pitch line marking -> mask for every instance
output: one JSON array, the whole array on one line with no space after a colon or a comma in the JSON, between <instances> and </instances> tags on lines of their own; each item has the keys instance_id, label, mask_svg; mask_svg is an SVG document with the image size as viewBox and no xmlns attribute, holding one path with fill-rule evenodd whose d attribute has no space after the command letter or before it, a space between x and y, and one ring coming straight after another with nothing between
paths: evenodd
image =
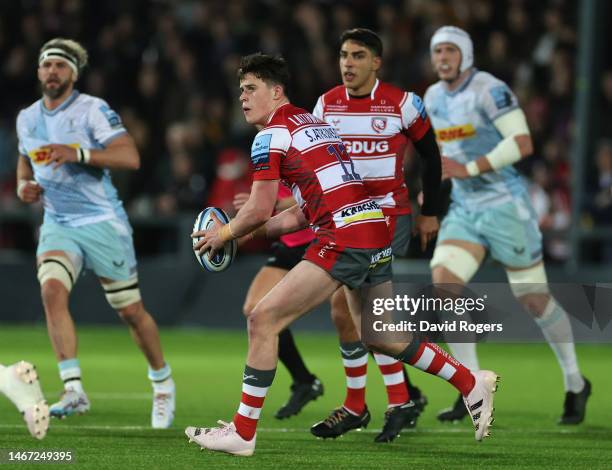
<instances>
[{"instance_id":1,"label":"pitch line marking","mask_svg":"<svg viewBox=\"0 0 612 470\"><path fill-rule=\"evenodd\" d=\"M508 434L542 433L565 434L607 434L612 433L612 430L597 429L585 430L578 430L560 429L556 430L548 429L519 428L505 429L497 428L497 432ZM151 426L111 425L65 425L61 424L58 429L94 430L125 431L137 431L152 430ZM470 427L460 428L420 428L407 430L403 430L402 433L418 434L420 433L437 434L473 433L474 432ZM308 427L303 428L258 428L258 432L271 433L308 433ZM25 428L25 425L15 424L0 424L0 429L4 428L9 429ZM381 432L381 429L369 429L356 432L367 434L376 434ZM174 427L165 431L173 431L182 430L182 428ZM57 428L52 425L51 429ZM156 433L161 430L155 430Z\"/></svg>"}]
</instances>

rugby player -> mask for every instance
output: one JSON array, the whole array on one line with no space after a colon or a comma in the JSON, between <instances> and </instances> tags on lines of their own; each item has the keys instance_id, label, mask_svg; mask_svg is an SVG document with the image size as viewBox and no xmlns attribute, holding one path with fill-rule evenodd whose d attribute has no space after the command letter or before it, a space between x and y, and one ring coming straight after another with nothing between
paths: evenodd
<instances>
[{"instance_id":1,"label":"rugby player","mask_svg":"<svg viewBox=\"0 0 612 470\"><path fill-rule=\"evenodd\" d=\"M17 168L17 195L23 202L32 203L42 199L44 212L37 251L37 270L50 339L57 359L64 391L59 401L50 406L51 416L60 417L87 412L91 407L81 381L81 371L77 354L77 334L68 306L69 296L83 266L92 270L101 282L107 300L128 326L135 341L144 354L149 364L148 376L153 386L153 404L151 420L153 428L167 428L172 424L175 402L175 388L169 365L164 360L156 323L144 307L139 290L137 268L132 238L132 230L122 204L110 179L110 169L137 169L140 163L138 151L118 116L103 99L77 92L73 87L87 62L87 53L81 45L69 39L57 38L49 41L41 48L38 61L38 75L43 97L20 112L17 118L20 157Z\"/></svg>"},{"instance_id":2,"label":"rugby player","mask_svg":"<svg viewBox=\"0 0 612 470\"><path fill-rule=\"evenodd\" d=\"M318 99L313 114L333 126L343 140L369 195L382 209L390 231L394 257L407 255L412 229L411 206L404 178L404 156L409 140L413 143L423 161L423 177L424 201L421 212L415 219L415 231L420 234L424 246L438 231L437 209L440 157L434 134L428 119L424 119L425 111L420 97L379 80L377 76L382 64L383 44L377 34L365 27L344 31L340 38L339 64L343 84L332 89ZM343 289L339 289L332 297L332 318L339 335L341 353L346 375L347 391L344 403L326 418L313 426L310 431L318 437L335 437L365 424L371 419L365 400L367 351L361 342L353 323ZM374 438L378 442L392 441L403 427L413 427L426 402L419 389L411 386L402 364L393 358L375 352L374 357L382 374L387 391L388 403L383 431Z\"/></svg>"},{"instance_id":3,"label":"rugby player","mask_svg":"<svg viewBox=\"0 0 612 470\"><path fill-rule=\"evenodd\" d=\"M381 297L389 293L392 276L390 237L383 213L378 204L370 199L341 140L333 127L304 110L291 105L287 96L289 78L288 67L283 59L254 53L242 59L238 73L241 93L240 100L246 121L259 129L250 151L255 179L249 199L230 223L224 225L217 219L211 230L193 232L192 237L203 237L193 246L197 253L214 255L227 241L261 230L271 239L312 225L316 235L303 258L255 307L248 319L249 346L243 377L242 398L237 412L230 423L219 421L220 426L211 428L187 427L184 434L202 448L245 456L253 455L256 442L256 428L265 397L276 373L278 334L295 320L329 298L341 285L345 286L348 301L358 332L361 327L361 293L369 287L371 295ZM434 344L423 341L408 333L404 342L386 343L382 341L367 343L366 348L390 355L449 382L461 392L468 404L475 427L475 438L480 441L489 434L497 375L490 371L471 372ZM271 218L281 178L290 186L298 204Z\"/></svg>"},{"instance_id":4,"label":"rugby player","mask_svg":"<svg viewBox=\"0 0 612 470\"><path fill-rule=\"evenodd\" d=\"M273 252L263 267L259 271L249 287L242 312L248 318L257 304L302 258L310 242L315 238L314 233L309 227L296 232L283 235L273 244ZM323 395L324 391L323 385L319 379L309 371L298 349L290 329L286 328L279 334L278 357L290 374L293 382L290 388L291 393L288 400L275 414L276 419L284 419L299 414L305 405ZM287 186L280 183L278 197L274 210L279 212L293 206L295 202ZM238 193L234 199L234 206L238 211L248 201L249 193Z\"/></svg>"},{"instance_id":5,"label":"rugby player","mask_svg":"<svg viewBox=\"0 0 612 470\"><path fill-rule=\"evenodd\" d=\"M0 363L0 390L17 408L22 415L26 423L28 430L32 436L38 439L43 439L47 432L49 425L49 408L41 390L36 369L32 364L25 361L21 361L6 367Z\"/></svg>"},{"instance_id":6,"label":"rugby player","mask_svg":"<svg viewBox=\"0 0 612 470\"><path fill-rule=\"evenodd\" d=\"M542 256L542 239L537 218L529 198L526 186L513 164L533 153L532 142L524 114L508 85L487 72L477 70L473 65L473 45L469 34L457 27L443 26L432 36L430 47L432 64L440 80L429 88L425 95L425 106L434 126L443 155L443 177L452 179L451 207L442 223L431 265L434 284L467 284L477 271L487 252L504 266L513 295L534 318L557 358L563 373L566 396L560 424L576 424L583 421L592 385L582 375L578 366L570 321L567 314L550 294ZM473 371L479 369L475 343L448 344L454 355ZM443 421L459 420L468 414L462 400L457 400L454 406L440 413L438 418Z\"/></svg>"}]
</instances>

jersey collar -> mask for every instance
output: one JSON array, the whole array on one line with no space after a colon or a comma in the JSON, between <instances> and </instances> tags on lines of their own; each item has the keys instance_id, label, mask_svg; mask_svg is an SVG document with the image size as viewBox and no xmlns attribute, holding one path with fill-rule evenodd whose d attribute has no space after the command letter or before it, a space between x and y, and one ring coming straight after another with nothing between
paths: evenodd
<instances>
[{"instance_id":1,"label":"jersey collar","mask_svg":"<svg viewBox=\"0 0 612 470\"><path fill-rule=\"evenodd\" d=\"M53 110L49 110L45 107L43 98L40 101L40 106L43 113L47 115L52 116L65 109L69 106L76 100L80 93L74 89L70 96L59 106Z\"/></svg>"},{"instance_id":2,"label":"jersey collar","mask_svg":"<svg viewBox=\"0 0 612 470\"><path fill-rule=\"evenodd\" d=\"M270 116L266 124L266 126L269 125L272 120L279 110L285 106L289 105L290 103L291 102L287 102L283 104L276 108Z\"/></svg>"},{"instance_id":3,"label":"jersey collar","mask_svg":"<svg viewBox=\"0 0 612 470\"><path fill-rule=\"evenodd\" d=\"M456 90L452 91L448 91L446 84L444 84L444 88L445 92L448 96L454 96L466 89L467 87L470 83L475 75L478 71L475 67L473 67L470 74L469 74L465 80Z\"/></svg>"},{"instance_id":4,"label":"jersey collar","mask_svg":"<svg viewBox=\"0 0 612 470\"><path fill-rule=\"evenodd\" d=\"M379 81L377 78L370 94L370 99L373 100L375 96L375 93L379 85ZM351 97L348 92L348 90L345 86L345 90L346 98L347 100L354 99L359 99L364 97Z\"/></svg>"}]
</instances>

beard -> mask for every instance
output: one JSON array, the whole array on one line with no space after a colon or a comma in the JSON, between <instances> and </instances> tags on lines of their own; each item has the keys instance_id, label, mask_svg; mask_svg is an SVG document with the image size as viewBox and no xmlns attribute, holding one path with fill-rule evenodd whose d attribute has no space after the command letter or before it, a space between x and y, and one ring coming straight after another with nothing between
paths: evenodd
<instances>
[{"instance_id":1,"label":"beard","mask_svg":"<svg viewBox=\"0 0 612 470\"><path fill-rule=\"evenodd\" d=\"M71 84L70 80L66 80L63 82L59 82L59 85L55 88L49 88L45 83L41 83L41 90L44 95L51 99L56 99L63 95L67 91Z\"/></svg>"}]
</instances>

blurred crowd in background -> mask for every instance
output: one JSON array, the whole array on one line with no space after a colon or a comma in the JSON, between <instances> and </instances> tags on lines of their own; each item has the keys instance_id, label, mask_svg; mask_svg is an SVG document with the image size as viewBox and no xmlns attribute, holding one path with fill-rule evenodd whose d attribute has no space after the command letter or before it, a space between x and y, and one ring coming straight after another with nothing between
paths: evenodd
<instances>
[{"instance_id":1,"label":"blurred crowd in background","mask_svg":"<svg viewBox=\"0 0 612 470\"><path fill-rule=\"evenodd\" d=\"M535 146L535 155L519 167L527 177L542 229L554 234L546 238L546 256L563 261L569 248L562 233L571 224L612 225L612 61L605 59L602 74L594 79L598 94L594 119L595 135L586 169L587 178L582 221L571 221L570 153L572 138L577 40L577 2L512 0L296 1L273 0L149 1L22 0L0 3L0 96L0 210L21 207L15 196L15 172L17 149L14 127L17 112L40 97L36 72L39 47L48 39L56 36L76 38L90 51L90 65L77 84L79 91L103 97L118 111L141 152L141 171L112 175L130 214L138 216L170 216L185 211L194 212L210 204L230 209L233 193L248 190L250 183L248 151L255 130L245 123L238 102L237 66L241 56L257 51L285 56L292 71L291 101L312 110L318 96L339 83L338 60L338 37L343 30L357 26L370 27L382 36L385 48L382 79L421 94L436 80L429 61L429 39L438 26L453 24L468 30L475 44L475 65L505 80L517 94L528 119ZM413 196L418 193L418 160L409 149L405 165Z\"/></svg>"}]
</instances>

